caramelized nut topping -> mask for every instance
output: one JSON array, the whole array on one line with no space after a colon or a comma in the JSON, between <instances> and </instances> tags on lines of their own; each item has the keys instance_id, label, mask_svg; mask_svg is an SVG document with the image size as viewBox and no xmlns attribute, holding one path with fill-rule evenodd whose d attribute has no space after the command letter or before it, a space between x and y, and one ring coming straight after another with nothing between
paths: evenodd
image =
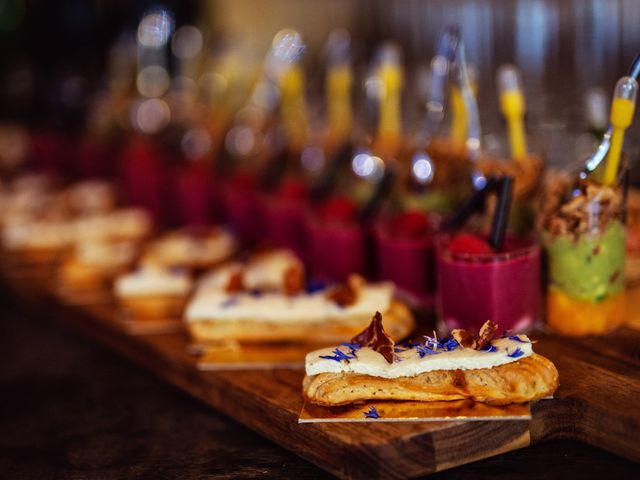
<instances>
[{"instance_id":1,"label":"caramelized nut topping","mask_svg":"<svg viewBox=\"0 0 640 480\"><path fill-rule=\"evenodd\" d=\"M360 275L353 274L348 279L347 284L340 284L330 288L326 294L326 298L338 304L339 306L344 307L355 304L357 300L359 291L365 285L365 281Z\"/></svg>"},{"instance_id":2,"label":"caramelized nut topping","mask_svg":"<svg viewBox=\"0 0 640 480\"><path fill-rule=\"evenodd\" d=\"M453 329L452 334L453 338L464 348L469 348L479 350L490 344L497 330L497 325L490 320L487 320L480 329L477 337L468 331L463 329Z\"/></svg>"},{"instance_id":3,"label":"caramelized nut topping","mask_svg":"<svg viewBox=\"0 0 640 480\"><path fill-rule=\"evenodd\" d=\"M304 287L304 270L302 266L298 264L295 264L288 267L283 276L283 290L286 295L295 295L303 291Z\"/></svg>"},{"instance_id":4,"label":"caramelized nut topping","mask_svg":"<svg viewBox=\"0 0 640 480\"><path fill-rule=\"evenodd\" d=\"M497 324L491 321L492 320L487 320L482 326L479 331L479 337L477 343L477 349L481 349L488 345L491 341L495 335L497 331Z\"/></svg>"},{"instance_id":5,"label":"caramelized nut topping","mask_svg":"<svg viewBox=\"0 0 640 480\"><path fill-rule=\"evenodd\" d=\"M464 348L477 349L478 343L472 334L466 330L462 329L453 329L452 334L453 338Z\"/></svg>"},{"instance_id":6,"label":"caramelized nut topping","mask_svg":"<svg viewBox=\"0 0 640 480\"><path fill-rule=\"evenodd\" d=\"M341 284L333 287L328 290L326 294L326 298L334 302L343 308L355 304L357 296L355 291L351 287L349 284Z\"/></svg>"},{"instance_id":7,"label":"caramelized nut topping","mask_svg":"<svg viewBox=\"0 0 640 480\"><path fill-rule=\"evenodd\" d=\"M240 269L232 273L224 290L228 293L236 293L244 290L243 271Z\"/></svg>"},{"instance_id":8,"label":"caramelized nut topping","mask_svg":"<svg viewBox=\"0 0 640 480\"><path fill-rule=\"evenodd\" d=\"M369 347L383 356L388 363L393 363L395 358L394 348L395 343L384 330L382 323L382 316L380 312L376 312L370 324L367 328L351 339L350 343L358 344L362 347Z\"/></svg>"}]
</instances>

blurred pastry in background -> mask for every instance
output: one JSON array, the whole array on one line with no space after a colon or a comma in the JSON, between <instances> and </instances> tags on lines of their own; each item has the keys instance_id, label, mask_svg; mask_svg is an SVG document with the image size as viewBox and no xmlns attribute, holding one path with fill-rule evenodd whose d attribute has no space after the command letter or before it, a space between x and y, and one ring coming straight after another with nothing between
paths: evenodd
<instances>
[{"instance_id":1,"label":"blurred pastry in background","mask_svg":"<svg viewBox=\"0 0 640 480\"><path fill-rule=\"evenodd\" d=\"M150 243L145 250L141 261L145 264L153 264L166 267L180 267L194 271L203 271L211 268L229 259L238 249L238 244L231 232L219 227L208 227L204 228L187 228L170 232Z\"/></svg>"},{"instance_id":2,"label":"blurred pastry in background","mask_svg":"<svg viewBox=\"0 0 640 480\"><path fill-rule=\"evenodd\" d=\"M104 214L98 214L79 218L74 221L74 239L79 242L88 241L106 242L109 241L140 241L147 237L151 234L153 226L151 217L144 209L131 207L118 209Z\"/></svg>"},{"instance_id":3,"label":"blurred pastry in background","mask_svg":"<svg viewBox=\"0 0 640 480\"><path fill-rule=\"evenodd\" d=\"M163 267L155 265L144 265L131 272L118 276L114 284L115 297L127 318L135 320L181 319L193 282L189 272L184 269Z\"/></svg>"},{"instance_id":4,"label":"blurred pastry in background","mask_svg":"<svg viewBox=\"0 0 640 480\"><path fill-rule=\"evenodd\" d=\"M64 290L70 292L81 292L110 291L112 282L115 277L130 268L135 262L138 252L138 247L135 242L127 241L87 241L76 244L71 254L61 264L58 272L59 286Z\"/></svg>"},{"instance_id":5,"label":"blurred pastry in background","mask_svg":"<svg viewBox=\"0 0 640 480\"><path fill-rule=\"evenodd\" d=\"M394 299L394 286L390 283L368 283L361 277L353 274L345 284L324 285L306 284L304 268L298 259L287 251L276 251L269 253L262 253L243 264L229 264L207 275L200 284L186 311L185 318L189 330L193 338L200 343L208 343L231 340L242 342L332 342L358 332L368 323L371 308L386 311L389 331L394 338L402 338L410 333L414 325L413 317L406 306Z\"/></svg>"},{"instance_id":6,"label":"blurred pastry in background","mask_svg":"<svg viewBox=\"0 0 640 480\"><path fill-rule=\"evenodd\" d=\"M111 211L116 207L117 199L116 189L111 183L101 180L86 180L73 184L64 191L66 205L72 215L82 215L80 216L105 214Z\"/></svg>"}]
</instances>

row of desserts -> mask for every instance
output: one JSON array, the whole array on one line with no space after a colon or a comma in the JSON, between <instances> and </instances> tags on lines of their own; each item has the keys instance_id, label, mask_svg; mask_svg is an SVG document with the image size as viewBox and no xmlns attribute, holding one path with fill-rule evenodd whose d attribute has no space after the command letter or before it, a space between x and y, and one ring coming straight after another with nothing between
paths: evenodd
<instances>
[{"instance_id":1,"label":"row of desserts","mask_svg":"<svg viewBox=\"0 0 640 480\"><path fill-rule=\"evenodd\" d=\"M144 242L151 232L150 224L140 211L134 220L133 212L115 208L116 201L102 202L105 207L89 212L62 215L70 232L82 232L89 224L90 240L80 234L70 253L60 251L58 273L61 283L75 292L97 290L113 280L113 289L118 303L136 321L183 316L194 340L201 343L235 340L240 342L307 341L326 344L341 343L337 348L308 353L304 395L311 402L330 406L370 400L449 400L468 398L491 403L511 403L538 399L554 391L557 385L557 372L551 363L532 352L530 340L524 336L492 340L497 328L491 321L483 327L477 340L468 331L455 330L453 339L416 341L395 346L395 340L406 338L414 328L414 320L408 308L395 298L393 285L389 283L372 284L353 274L346 283L327 286L307 282L303 263L289 250L256 251L242 261L230 261L238 247L233 237L222 229L210 228L205 236L178 230ZM76 198L71 189L88 189L104 200L112 195L106 189L80 184L65 190L59 198ZM138 253L134 261L130 255L117 253L122 241L135 242ZM11 254L25 257L33 266L46 258L31 255L29 249L16 249ZM44 220L28 208L23 218L24 226L36 225ZM3 207L12 204L16 191L24 191L16 182L3 198ZM382 315L377 312L369 328L364 329L373 312L382 311L389 334L382 328ZM44 188L25 188L33 196ZM125 272L125 266L138 265L134 271ZM195 284L193 278L204 271ZM490 381L494 386L490 389L485 385ZM3 227L12 229L10 221Z\"/></svg>"}]
</instances>

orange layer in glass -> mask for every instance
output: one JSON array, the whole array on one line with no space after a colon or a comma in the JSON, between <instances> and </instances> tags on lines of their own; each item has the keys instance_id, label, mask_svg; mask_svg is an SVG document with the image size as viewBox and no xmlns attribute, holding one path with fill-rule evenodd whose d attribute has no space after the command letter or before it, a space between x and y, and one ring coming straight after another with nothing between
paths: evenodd
<instances>
[{"instance_id":1,"label":"orange layer in glass","mask_svg":"<svg viewBox=\"0 0 640 480\"><path fill-rule=\"evenodd\" d=\"M547 298L547 323L554 331L563 335L574 336L599 335L613 330L624 322L626 309L626 298L625 291L615 294L600 302L596 303L571 298L559 289L549 286Z\"/></svg>"}]
</instances>

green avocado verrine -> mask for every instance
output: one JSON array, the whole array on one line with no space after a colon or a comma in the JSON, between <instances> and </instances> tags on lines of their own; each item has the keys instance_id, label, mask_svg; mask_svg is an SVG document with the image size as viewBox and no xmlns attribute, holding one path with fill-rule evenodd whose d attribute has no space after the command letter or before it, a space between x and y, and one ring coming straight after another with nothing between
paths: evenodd
<instances>
[{"instance_id":1,"label":"green avocado verrine","mask_svg":"<svg viewBox=\"0 0 640 480\"><path fill-rule=\"evenodd\" d=\"M622 290L624 286L625 236L624 225L618 220L613 220L602 232L580 235L577 240L571 235L559 235L553 237L546 232L543 241L548 255L549 275L551 283L572 298L597 303Z\"/></svg>"}]
</instances>

